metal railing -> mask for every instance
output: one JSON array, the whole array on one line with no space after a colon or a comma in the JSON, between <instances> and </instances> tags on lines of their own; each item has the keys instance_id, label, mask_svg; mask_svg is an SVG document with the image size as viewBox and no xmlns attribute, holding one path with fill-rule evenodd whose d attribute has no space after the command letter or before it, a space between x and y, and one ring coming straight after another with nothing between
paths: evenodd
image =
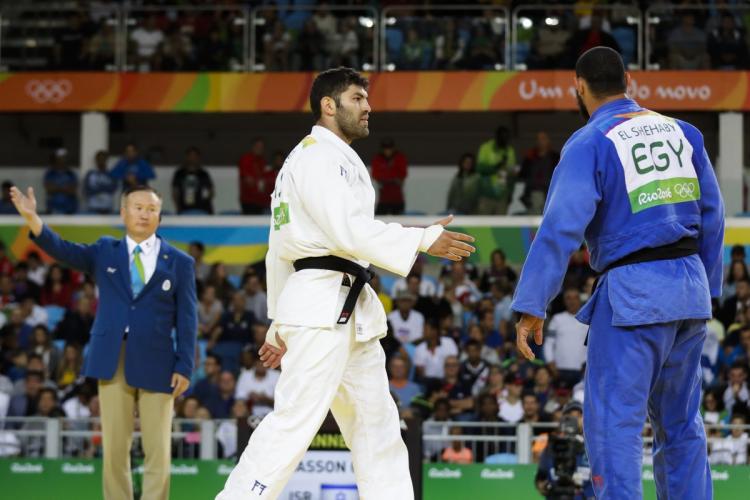
<instances>
[{"instance_id":1,"label":"metal railing","mask_svg":"<svg viewBox=\"0 0 750 500\"><path fill-rule=\"evenodd\" d=\"M0 419L0 457L24 456L49 458L96 457L101 455L101 434L99 418L78 418L6 417ZM210 459L225 458L227 453L220 453L222 443L220 436L221 426L236 426L236 421L229 419L174 419L171 433L172 449L172 456L176 458L191 458ZM136 430L133 435L132 453L136 456L141 456L141 433L136 419Z\"/></svg>"},{"instance_id":2,"label":"metal railing","mask_svg":"<svg viewBox=\"0 0 750 500\"><path fill-rule=\"evenodd\" d=\"M532 424L524 423L514 424L498 422L468 422L456 421L434 422L426 421L423 425L423 447L425 460L431 462L441 462L441 452L455 441L462 441L465 446L470 449L476 463L484 462L490 456L501 461L494 463L507 463L529 464L534 462L533 449L536 441L546 438L545 434L557 429L558 425L554 423L544 423ZM735 429L750 433L750 424L743 425L729 424L703 424L706 429L709 453L726 440L731 431ZM643 450L644 460L649 461L652 456L653 437L650 433L651 427L647 423L644 427ZM461 428L461 434L450 434L453 428Z\"/></svg>"}]
</instances>

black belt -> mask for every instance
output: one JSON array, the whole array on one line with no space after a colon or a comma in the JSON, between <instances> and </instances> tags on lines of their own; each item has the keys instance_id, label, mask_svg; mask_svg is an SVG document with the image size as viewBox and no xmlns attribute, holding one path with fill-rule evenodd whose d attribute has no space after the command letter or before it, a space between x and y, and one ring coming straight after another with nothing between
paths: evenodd
<instances>
[{"instance_id":1,"label":"black belt","mask_svg":"<svg viewBox=\"0 0 750 500\"><path fill-rule=\"evenodd\" d=\"M612 269L626 265L652 261L676 259L699 253L699 246L697 238L685 237L675 242L667 245L653 248L644 248L628 255L608 265L602 272L603 274Z\"/></svg>"},{"instance_id":2,"label":"black belt","mask_svg":"<svg viewBox=\"0 0 750 500\"><path fill-rule=\"evenodd\" d=\"M607 272L615 268L631 264L654 261L676 259L699 253L699 246L697 238L685 237L676 242L658 247L648 248L643 248L609 264L595 280L592 287L592 296L598 285L601 276ZM585 346L588 342L588 331L584 344Z\"/></svg>"},{"instance_id":3,"label":"black belt","mask_svg":"<svg viewBox=\"0 0 750 500\"><path fill-rule=\"evenodd\" d=\"M372 277L371 273L365 268L349 260L334 256L324 256L322 257L310 257L297 260L293 263L296 272L306 269L318 269L336 271L355 276L355 279L347 296L343 307L336 324L347 324L354 310L358 297L365 285ZM343 284L346 284L347 279L346 275Z\"/></svg>"}]
</instances>

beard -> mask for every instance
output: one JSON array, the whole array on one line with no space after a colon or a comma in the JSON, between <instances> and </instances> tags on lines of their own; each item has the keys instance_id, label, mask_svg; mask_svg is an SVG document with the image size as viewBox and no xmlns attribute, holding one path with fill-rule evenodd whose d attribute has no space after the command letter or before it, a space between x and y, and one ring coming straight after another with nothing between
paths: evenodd
<instances>
[{"instance_id":1,"label":"beard","mask_svg":"<svg viewBox=\"0 0 750 500\"><path fill-rule=\"evenodd\" d=\"M586 122L590 119L590 115L579 93L576 90L576 97L579 110L580 113Z\"/></svg>"},{"instance_id":2,"label":"beard","mask_svg":"<svg viewBox=\"0 0 750 500\"><path fill-rule=\"evenodd\" d=\"M360 113L347 109L342 106L337 109L336 114L336 123L343 134L352 141L358 139L369 137L369 127L367 123L360 120L368 114L364 113Z\"/></svg>"}]
</instances>

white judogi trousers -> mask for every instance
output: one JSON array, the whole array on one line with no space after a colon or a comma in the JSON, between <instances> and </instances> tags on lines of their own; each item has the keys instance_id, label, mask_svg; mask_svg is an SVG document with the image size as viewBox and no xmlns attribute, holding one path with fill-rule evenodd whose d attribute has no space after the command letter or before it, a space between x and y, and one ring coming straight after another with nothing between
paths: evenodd
<instances>
[{"instance_id":1,"label":"white judogi trousers","mask_svg":"<svg viewBox=\"0 0 750 500\"><path fill-rule=\"evenodd\" d=\"M276 387L274 411L266 416L252 434L249 443L216 500L276 499L281 493L323 422L330 408L352 453L354 470L361 500L410 500L414 498L406 447L401 437L398 411L390 393L385 367L385 354L377 338L363 343L355 341L355 321L352 317L348 324L327 328L280 326L279 333L288 349L282 360L282 371ZM340 305L349 289L342 288Z\"/></svg>"}]
</instances>

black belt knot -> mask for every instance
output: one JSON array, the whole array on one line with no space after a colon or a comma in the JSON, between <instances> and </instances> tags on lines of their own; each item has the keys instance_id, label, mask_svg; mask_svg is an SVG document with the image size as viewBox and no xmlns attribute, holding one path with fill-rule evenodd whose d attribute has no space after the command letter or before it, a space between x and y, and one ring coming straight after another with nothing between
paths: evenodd
<instances>
[{"instance_id":1,"label":"black belt knot","mask_svg":"<svg viewBox=\"0 0 750 500\"><path fill-rule=\"evenodd\" d=\"M345 286L348 279L347 274L353 275L355 279L347 296L343 307L336 324L347 324L349 319L353 313L358 298L365 284L371 280L372 276L369 270L349 260L335 256L323 256L321 257L310 257L297 260L293 263L296 272L306 269L318 269L336 271L345 273L345 278L342 282Z\"/></svg>"}]
</instances>

